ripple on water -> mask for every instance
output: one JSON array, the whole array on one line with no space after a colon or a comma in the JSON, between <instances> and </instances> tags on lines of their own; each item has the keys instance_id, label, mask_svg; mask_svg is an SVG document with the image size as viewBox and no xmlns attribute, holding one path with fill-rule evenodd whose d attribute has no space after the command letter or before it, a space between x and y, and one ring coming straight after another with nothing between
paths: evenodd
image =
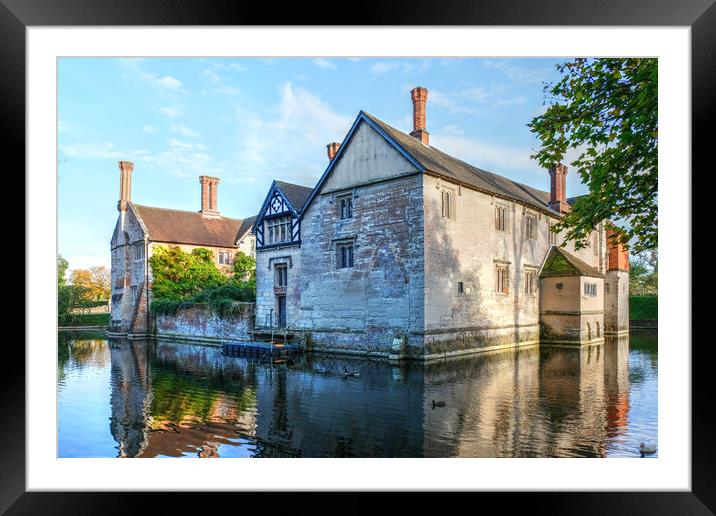
<instances>
[{"instance_id":1,"label":"ripple on water","mask_svg":"<svg viewBox=\"0 0 716 516\"><path fill-rule=\"evenodd\" d=\"M658 374L656 345L642 340L630 350L628 340L582 350L536 348L513 350L422 364L391 364L383 361L322 355L299 357L291 367L252 362L241 358L223 357L217 348L185 344L67 339L59 351L58 392L58 443L60 456L196 457L201 454L229 457L637 457L641 441L657 442L657 388ZM345 378L344 368L360 371L360 378ZM443 402L433 408L432 400Z\"/></svg>"}]
</instances>

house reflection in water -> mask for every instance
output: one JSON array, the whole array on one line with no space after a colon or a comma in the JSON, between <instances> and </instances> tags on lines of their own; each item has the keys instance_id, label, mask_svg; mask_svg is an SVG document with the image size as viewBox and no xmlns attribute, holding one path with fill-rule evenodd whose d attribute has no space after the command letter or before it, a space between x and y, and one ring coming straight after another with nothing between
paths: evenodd
<instances>
[{"instance_id":1,"label":"house reflection in water","mask_svg":"<svg viewBox=\"0 0 716 516\"><path fill-rule=\"evenodd\" d=\"M326 355L306 355L288 367L223 356L218 348L178 344L111 341L111 431L121 457L196 456L201 448L209 447L219 456L290 457L550 457L557 456L602 457L610 454L614 443L626 440L630 407L629 337L608 339L605 344L580 348L522 348L422 364L386 362ZM345 378L344 368L360 371L360 378ZM443 402L433 407L432 400Z\"/></svg>"}]
</instances>

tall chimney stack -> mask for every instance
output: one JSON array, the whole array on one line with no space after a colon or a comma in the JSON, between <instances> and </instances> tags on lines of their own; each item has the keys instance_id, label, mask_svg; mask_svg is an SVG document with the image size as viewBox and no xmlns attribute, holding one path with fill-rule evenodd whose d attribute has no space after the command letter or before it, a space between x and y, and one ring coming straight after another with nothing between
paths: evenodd
<instances>
[{"instance_id":1,"label":"tall chimney stack","mask_svg":"<svg viewBox=\"0 0 716 516\"><path fill-rule=\"evenodd\" d=\"M413 123L414 127L410 135L416 138L426 145L429 145L429 133L426 129L426 105L428 94L428 90L423 87L417 87L411 90L411 97L413 104Z\"/></svg>"},{"instance_id":2,"label":"tall chimney stack","mask_svg":"<svg viewBox=\"0 0 716 516\"><path fill-rule=\"evenodd\" d=\"M620 240L620 234L615 229L608 227L606 232L607 244L609 250L608 261L608 270L628 271L629 269L628 251L624 247Z\"/></svg>"},{"instance_id":3,"label":"tall chimney stack","mask_svg":"<svg viewBox=\"0 0 716 516\"><path fill-rule=\"evenodd\" d=\"M549 169L550 177L550 199L549 206L554 210L564 214L571 210L566 198L566 183L567 167L560 163Z\"/></svg>"},{"instance_id":4,"label":"tall chimney stack","mask_svg":"<svg viewBox=\"0 0 716 516\"><path fill-rule=\"evenodd\" d=\"M120 198L117 207L119 212L125 212L127 208L127 204L131 201L131 177L134 166L133 162L125 161L119 161L120 177Z\"/></svg>"},{"instance_id":5,"label":"tall chimney stack","mask_svg":"<svg viewBox=\"0 0 716 516\"><path fill-rule=\"evenodd\" d=\"M219 178L207 176L200 176L201 190L201 208L200 213L205 216L220 216L217 206L217 194Z\"/></svg>"},{"instance_id":6,"label":"tall chimney stack","mask_svg":"<svg viewBox=\"0 0 716 516\"><path fill-rule=\"evenodd\" d=\"M339 149L341 144L336 142L332 142L327 145L327 153L329 161L332 161L338 152Z\"/></svg>"}]
</instances>

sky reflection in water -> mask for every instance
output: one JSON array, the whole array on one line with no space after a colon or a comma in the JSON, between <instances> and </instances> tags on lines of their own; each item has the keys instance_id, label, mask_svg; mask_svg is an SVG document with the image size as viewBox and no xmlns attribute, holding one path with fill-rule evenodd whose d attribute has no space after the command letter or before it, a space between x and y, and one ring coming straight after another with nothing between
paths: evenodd
<instances>
[{"instance_id":1,"label":"sky reflection in water","mask_svg":"<svg viewBox=\"0 0 716 516\"><path fill-rule=\"evenodd\" d=\"M562 348L531 348L491 353L422 364L386 362L326 355L306 355L289 367L222 356L220 349L187 344L110 340L98 335L60 335L58 355L58 448L60 457L197 457L200 451L225 457L637 457L641 441L657 442L657 334L637 334L579 350ZM344 378L343 368L360 371L360 378ZM432 407L432 400L445 401L445 406Z\"/></svg>"}]
</instances>

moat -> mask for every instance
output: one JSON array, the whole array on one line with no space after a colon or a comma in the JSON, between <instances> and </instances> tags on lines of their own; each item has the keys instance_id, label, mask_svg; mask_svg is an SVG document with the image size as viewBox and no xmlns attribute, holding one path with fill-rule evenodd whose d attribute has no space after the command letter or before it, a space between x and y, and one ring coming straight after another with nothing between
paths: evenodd
<instances>
[{"instance_id":1,"label":"moat","mask_svg":"<svg viewBox=\"0 0 716 516\"><path fill-rule=\"evenodd\" d=\"M58 457L73 457L273 457L638 457L641 441L658 442L657 382L658 370L657 333L633 332L630 336L579 349L535 347L481 354L420 364L390 362L322 354L307 354L282 365L222 355L220 348L180 343L110 340L100 333L59 334L58 356ZM360 372L358 377L346 377L344 370Z\"/></svg>"}]
</instances>

